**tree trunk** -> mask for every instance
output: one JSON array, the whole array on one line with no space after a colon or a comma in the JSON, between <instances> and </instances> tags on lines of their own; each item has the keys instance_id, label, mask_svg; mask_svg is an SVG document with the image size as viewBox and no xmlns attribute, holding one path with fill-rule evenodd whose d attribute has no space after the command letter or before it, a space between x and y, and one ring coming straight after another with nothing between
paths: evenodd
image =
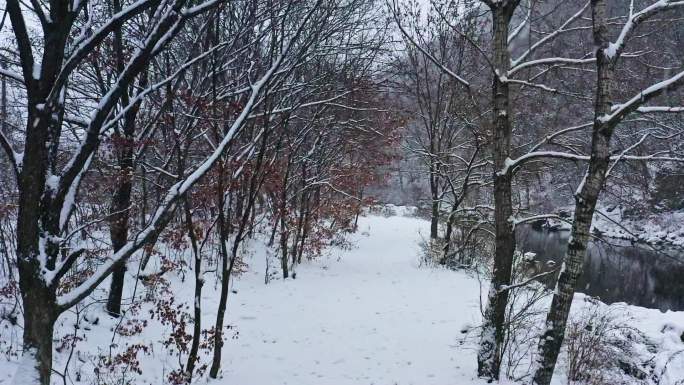
<instances>
[{"instance_id":1,"label":"tree trunk","mask_svg":"<svg viewBox=\"0 0 684 385\"><path fill-rule=\"evenodd\" d=\"M231 206L233 194L229 192L228 209L227 215L223 217L224 203L223 194L224 190L223 181L223 165L220 164L218 175L219 183L217 187L219 207L218 225L220 230L220 236L222 260L222 273L221 294L215 327L214 344L214 352L210 374L210 378L217 378L220 367L223 342L223 327L227 301L230 277L237 259L239 247L243 239L261 184L263 180L258 171L261 169L268 136L268 131L263 135L256 163L245 195L238 198L234 211ZM235 233L229 261L228 260L226 224L227 219L228 230L232 233L234 229L231 219L233 215L240 220Z\"/></svg>"},{"instance_id":2,"label":"tree trunk","mask_svg":"<svg viewBox=\"0 0 684 385\"><path fill-rule=\"evenodd\" d=\"M43 259L48 269L54 269L58 248L50 242L46 242L45 250L41 251L39 245L43 230L48 234L58 234L55 213L49 209L50 201L45 192L48 152L46 144L48 128L45 124L48 118L40 117L33 103L29 107L29 122L37 121L38 125L29 124L27 128L27 137L24 147L24 164L18 179L19 191L19 205L16 231L17 235L17 261L20 289L24 310L23 355L23 363L19 373L19 383L49 385L52 368L52 334L58 314L55 286L46 286L40 260Z\"/></svg>"},{"instance_id":3,"label":"tree trunk","mask_svg":"<svg viewBox=\"0 0 684 385\"><path fill-rule=\"evenodd\" d=\"M228 266L228 260L229 258L227 250L225 246L225 239L221 239L222 271L221 291L215 327L212 365L210 371L210 378L217 378L218 372L220 367L222 346L223 346L223 333L224 317L227 304L227 299L229 284L230 274Z\"/></svg>"},{"instance_id":4,"label":"tree trunk","mask_svg":"<svg viewBox=\"0 0 684 385\"><path fill-rule=\"evenodd\" d=\"M309 223L310 214L309 209L309 203L307 199L306 208L306 213L304 219L302 234L300 242L299 251L297 258L298 263L301 264L304 249L306 240L308 235Z\"/></svg>"},{"instance_id":5,"label":"tree trunk","mask_svg":"<svg viewBox=\"0 0 684 385\"><path fill-rule=\"evenodd\" d=\"M603 123L599 117L609 114L611 110L612 91L614 87L614 68L610 58L606 57L604 50L609 44L605 0L593 0L592 5L592 13L596 51L597 83L595 106L595 116L592 133L591 155L586 175L575 196L575 213L568 247L557 282L551 306L547 315L546 329L540 338L538 346L538 360L532 383L539 385L546 385L550 384L563 340L577 282L583 271L583 265L589 240L593 216L599 195L604 185L610 160L610 143L615 123Z\"/></svg>"},{"instance_id":6,"label":"tree trunk","mask_svg":"<svg viewBox=\"0 0 684 385\"><path fill-rule=\"evenodd\" d=\"M453 226L455 219L455 214L458 207L459 201L457 201L452 207L452 209L447 219L446 227L444 237L444 243L442 256L439 263L443 265L447 263L449 257L451 241L451 237L453 232Z\"/></svg>"},{"instance_id":7,"label":"tree trunk","mask_svg":"<svg viewBox=\"0 0 684 385\"><path fill-rule=\"evenodd\" d=\"M439 212L439 201L437 187L437 182L431 182L431 195L432 199L431 204L431 215L430 238L432 240L437 240L438 236Z\"/></svg>"},{"instance_id":8,"label":"tree trunk","mask_svg":"<svg viewBox=\"0 0 684 385\"><path fill-rule=\"evenodd\" d=\"M288 233L285 225L285 221L284 216L281 216L281 227L280 238L281 260L281 265L283 277L284 279L288 278L289 274L288 265Z\"/></svg>"},{"instance_id":9,"label":"tree trunk","mask_svg":"<svg viewBox=\"0 0 684 385\"><path fill-rule=\"evenodd\" d=\"M359 210L355 213L355 217L353 227L353 232L356 232L358 229L358 221L362 211L362 206L359 206ZM362 187L359 193L359 199L362 203L363 202L364 196L364 190Z\"/></svg>"},{"instance_id":10,"label":"tree trunk","mask_svg":"<svg viewBox=\"0 0 684 385\"><path fill-rule=\"evenodd\" d=\"M133 107L126 112L122 127L123 135L116 133L113 138L118 140L119 151L118 160L120 170L114 192L111 206L110 229L110 235L114 254L125 245L128 239L132 184L133 168L135 121L140 103L135 103ZM109 294L106 309L109 314L118 317L121 313L121 305L126 269L126 260L121 260L116 266L112 274ZM123 48L121 28L117 28L114 32L114 47L116 54L117 72L122 73L125 67L125 59ZM130 100L128 91L124 91L121 96L122 105L127 106ZM120 0L113 0L114 13L121 11Z\"/></svg>"},{"instance_id":11,"label":"tree trunk","mask_svg":"<svg viewBox=\"0 0 684 385\"><path fill-rule=\"evenodd\" d=\"M123 147L121 151L119 162L121 169L117 182L112 200L110 212L110 236L114 253L120 250L128 241L130 209L131 201L133 170L133 136L132 127L134 123L134 116L128 118L125 125L131 125L125 129L127 133L123 143ZM118 317L121 313L121 304L125 277L127 260L125 259L118 262L112 273L110 288L106 309L110 315Z\"/></svg>"},{"instance_id":12,"label":"tree trunk","mask_svg":"<svg viewBox=\"0 0 684 385\"><path fill-rule=\"evenodd\" d=\"M287 182L289 178L289 163L288 165L288 169L285 174L283 182L283 188L280 199L280 237L281 259L281 265L283 277L285 279L289 277L288 264L288 250L289 232L287 222Z\"/></svg>"},{"instance_id":13,"label":"tree trunk","mask_svg":"<svg viewBox=\"0 0 684 385\"><path fill-rule=\"evenodd\" d=\"M495 75L492 88L493 139L492 148L494 179L494 188L495 252L492 276L482 328L478 356L478 376L493 380L498 380L500 370L501 348L505 333L505 316L509 292L500 288L510 284L513 258L516 243L513 226L510 220L512 214L511 185L512 176L510 170L504 174L499 174L510 154L511 128L508 84ZM510 59L508 49L508 29L512 15L518 3L518 1L497 2L492 9L494 41L494 66L499 74L506 74L510 65Z\"/></svg>"},{"instance_id":14,"label":"tree trunk","mask_svg":"<svg viewBox=\"0 0 684 385\"><path fill-rule=\"evenodd\" d=\"M209 374L211 378L217 378L220 367L223 342L223 329L225 313L227 302L229 283L232 265L232 260L229 264L229 257L226 243L228 239L226 227L226 217L224 213L223 184L220 182L223 176L222 164L218 172L219 184L217 189L218 203L218 212L217 229L220 243L221 267L222 276L221 285L221 290L215 326L213 346L213 356L212 363Z\"/></svg>"},{"instance_id":15,"label":"tree trunk","mask_svg":"<svg viewBox=\"0 0 684 385\"><path fill-rule=\"evenodd\" d=\"M292 255L293 277L294 275L294 266L301 262L301 253L300 242L303 249L303 241L301 240L304 236L305 231L304 228L304 222L306 214L307 195L308 197L306 182L307 184L307 172L306 161L302 166L301 189L298 215L295 235L292 248Z\"/></svg>"},{"instance_id":16,"label":"tree trunk","mask_svg":"<svg viewBox=\"0 0 684 385\"><path fill-rule=\"evenodd\" d=\"M266 244L270 247L273 246L275 241L275 237L277 233L279 220L279 217L276 213L275 217L269 238L268 244Z\"/></svg>"},{"instance_id":17,"label":"tree trunk","mask_svg":"<svg viewBox=\"0 0 684 385\"><path fill-rule=\"evenodd\" d=\"M189 381L191 380L194 369L198 359L198 352L201 336L201 295L204 282L202 268L202 257L198 246L198 242L192 218L192 213L189 198L184 198L184 207L188 237L189 237L194 258L194 275L195 279L194 300L193 331L192 341L188 356L186 367L186 373Z\"/></svg>"},{"instance_id":18,"label":"tree trunk","mask_svg":"<svg viewBox=\"0 0 684 385\"><path fill-rule=\"evenodd\" d=\"M118 179L117 187L112 201L110 225L110 236L112 243L114 253L121 249L127 242L128 238L129 224L129 213L131 192L132 186L131 187L132 159L129 151L127 165L122 170L123 175ZM121 260L116 265L112 273L109 293L106 307L106 311L111 315L117 317L121 315L121 304L125 277L127 260Z\"/></svg>"},{"instance_id":19,"label":"tree trunk","mask_svg":"<svg viewBox=\"0 0 684 385\"><path fill-rule=\"evenodd\" d=\"M125 276L126 270L127 272L126 261L122 260L116 264L112 274L109 292L106 308L107 313L115 317L119 317L121 314L121 306ZM118 249L114 249L115 253Z\"/></svg>"},{"instance_id":20,"label":"tree trunk","mask_svg":"<svg viewBox=\"0 0 684 385\"><path fill-rule=\"evenodd\" d=\"M20 280L24 314L23 349L22 365L16 375L15 382L27 385L31 383L45 385L49 385L52 368L53 332L55 323L59 314L56 304L56 293L51 287L45 287L42 279L34 277L27 277L27 270L21 267L25 262L20 264L20 273L25 278Z\"/></svg>"}]
</instances>

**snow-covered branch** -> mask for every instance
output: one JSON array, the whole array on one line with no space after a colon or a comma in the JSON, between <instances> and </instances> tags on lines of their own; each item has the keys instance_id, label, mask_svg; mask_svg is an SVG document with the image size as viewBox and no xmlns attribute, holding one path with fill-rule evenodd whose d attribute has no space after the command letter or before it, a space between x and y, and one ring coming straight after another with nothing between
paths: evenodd
<instances>
[{"instance_id":1,"label":"snow-covered branch","mask_svg":"<svg viewBox=\"0 0 684 385\"><path fill-rule=\"evenodd\" d=\"M638 93L625 103L617 105L611 112L610 114L601 116L597 118L601 123L608 124L617 124L627 115L632 112L637 111L643 104L656 97L664 93L675 89L684 83L684 71L682 71L667 79L652 85ZM648 111L648 107L646 107L646 111ZM680 111L672 111L676 112Z\"/></svg>"},{"instance_id":2,"label":"snow-covered branch","mask_svg":"<svg viewBox=\"0 0 684 385\"><path fill-rule=\"evenodd\" d=\"M532 282L544 277L556 273L557 269L552 270L536 274L521 282L509 285L505 285L499 288L498 292L500 293L511 290L516 288L523 287L528 285Z\"/></svg>"},{"instance_id":3,"label":"snow-covered branch","mask_svg":"<svg viewBox=\"0 0 684 385\"><path fill-rule=\"evenodd\" d=\"M525 154L515 159L507 159L505 165L497 174L502 175L512 171L516 168L527 162L538 159L560 159L572 161L589 161L591 156L553 151L533 151ZM611 156L610 160L614 161L629 160L649 161L668 162L684 162L684 158L672 157L655 155L635 156L621 154L619 155Z\"/></svg>"},{"instance_id":4,"label":"snow-covered branch","mask_svg":"<svg viewBox=\"0 0 684 385\"><path fill-rule=\"evenodd\" d=\"M87 296L111 273L118 262L126 259L159 234L169 220L179 199L208 172L220 158L239 132L255 106L262 91L269 83L271 79L281 66L290 52L291 45L296 41L317 7L313 7L307 14L292 37L283 48L282 52L260 79L251 85L251 93L243 108L212 153L187 176L170 187L147 225L131 240L115 253L84 282L80 285L57 299L57 303L62 311L67 309L79 302Z\"/></svg>"},{"instance_id":5,"label":"snow-covered branch","mask_svg":"<svg viewBox=\"0 0 684 385\"><path fill-rule=\"evenodd\" d=\"M684 106L641 106L636 109L635 112L647 114L645 113L679 113L684 112ZM612 108L613 111L617 110L623 107L623 105L614 105Z\"/></svg>"},{"instance_id":6,"label":"snow-covered branch","mask_svg":"<svg viewBox=\"0 0 684 385\"><path fill-rule=\"evenodd\" d=\"M151 8L157 3L153 0L139 0L119 12L113 15L100 27L74 46L69 57L64 62L55 81L50 95L46 100L56 100L65 84L73 71L92 51L96 47L111 33L132 18Z\"/></svg>"},{"instance_id":7,"label":"snow-covered branch","mask_svg":"<svg viewBox=\"0 0 684 385\"><path fill-rule=\"evenodd\" d=\"M21 74L15 72L2 67L0 67L0 76L4 76L8 78L19 82L24 85L24 79Z\"/></svg>"},{"instance_id":8,"label":"snow-covered branch","mask_svg":"<svg viewBox=\"0 0 684 385\"><path fill-rule=\"evenodd\" d=\"M587 58L576 58L552 57L550 58L545 58L534 60L532 60L518 64L510 69L508 72L508 76L510 77L514 75L518 72L523 69L532 67L540 65L550 65L566 64L573 65L584 65L593 63L597 60L593 57Z\"/></svg>"},{"instance_id":9,"label":"snow-covered branch","mask_svg":"<svg viewBox=\"0 0 684 385\"><path fill-rule=\"evenodd\" d=\"M678 0L658 0L640 11L635 13L630 8L630 15L622 28L617 38L614 42L609 43L603 51L606 57L613 60L619 58L623 51L627 42L641 23L663 11L680 6L684 6L684 1Z\"/></svg>"},{"instance_id":10,"label":"snow-covered branch","mask_svg":"<svg viewBox=\"0 0 684 385\"><path fill-rule=\"evenodd\" d=\"M589 7L590 2L586 2L584 6L577 12L569 18L558 28L545 36L535 43L517 58L511 61L511 69L517 69L515 68L527 63L522 63L523 61L539 48L545 44L551 41L558 36L568 31L567 27L584 14L584 13ZM530 61L526 67L539 64L549 64L537 61ZM521 67L520 69L525 67Z\"/></svg>"},{"instance_id":11,"label":"snow-covered branch","mask_svg":"<svg viewBox=\"0 0 684 385\"><path fill-rule=\"evenodd\" d=\"M21 164L22 154L15 151L11 143L5 134L1 129L0 131L0 147L2 147L9 160L14 172L16 177L20 177L19 176L21 169Z\"/></svg>"},{"instance_id":12,"label":"snow-covered branch","mask_svg":"<svg viewBox=\"0 0 684 385\"><path fill-rule=\"evenodd\" d=\"M438 67L446 74L464 86L468 88L470 87L470 83L462 77L454 72L443 64L442 62L429 52L420 44L413 37L403 26L396 9L392 9L392 13L396 24L400 30L403 36L407 39L409 43L417 49L426 57Z\"/></svg>"}]
</instances>

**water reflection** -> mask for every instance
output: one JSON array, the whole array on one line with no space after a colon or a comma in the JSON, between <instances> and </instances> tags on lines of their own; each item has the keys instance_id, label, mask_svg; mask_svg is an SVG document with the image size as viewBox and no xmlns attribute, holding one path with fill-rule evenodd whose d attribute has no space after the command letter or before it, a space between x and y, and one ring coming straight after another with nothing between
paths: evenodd
<instances>
[{"instance_id":1,"label":"water reflection","mask_svg":"<svg viewBox=\"0 0 684 385\"><path fill-rule=\"evenodd\" d=\"M667 252L674 258L669 258L649 248L631 245L628 241L610 239L608 243L595 241L590 244L584 266L584 273L580 278L577 291L598 297L605 303L624 302L634 305L663 310L684 310L684 256L681 252ZM537 253L539 271L548 270L547 261L560 263L566 250L569 231L534 230L530 227L518 228L518 245L521 251ZM550 284L555 281L555 277L546 281Z\"/></svg>"}]
</instances>

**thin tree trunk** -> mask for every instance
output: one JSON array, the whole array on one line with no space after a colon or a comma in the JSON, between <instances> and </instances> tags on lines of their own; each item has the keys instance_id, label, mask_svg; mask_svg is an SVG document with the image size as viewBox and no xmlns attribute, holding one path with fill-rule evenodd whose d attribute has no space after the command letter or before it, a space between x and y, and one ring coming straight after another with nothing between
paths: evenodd
<instances>
[{"instance_id":1,"label":"thin tree trunk","mask_svg":"<svg viewBox=\"0 0 684 385\"><path fill-rule=\"evenodd\" d=\"M453 226L455 219L455 213L458 207L456 202L452 207L452 209L447 219L446 227L444 236L444 240L443 253L439 263L443 265L446 264L449 257L451 241L451 237L453 232Z\"/></svg>"},{"instance_id":2,"label":"thin tree trunk","mask_svg":"<svg viewBox=\"0 0 684 385\"><path fill-rule=\"evenodd\" d=\"M302 234L300 242L299 251L297 258L298 263L301 264L304 249L306 240L308 235L309 224L310 220L309 203L308 198L305 205L306 209L303 226L302 230Z\"/></svg>"},{"instance_id":3,"label":"thin tree trunk","mask_svg":"<svg viewBox=\"0 0 684 385\"><path fill-rule=\"evenodd\" d=\"M277 233L279 220L279 216L276 214L274 222L272 227L271 232L269 239L268 245L269 247L274 245L276 233Z\"/></svg>"},{"instance_id":4,"label":"thin tree trunk","mask_svg":"<svg viewBox=\"0 0 684 385\"><path fill-rule=\"evenodd\" d=\"M128 148L124 150L124 158L121 162L122 166L121 174L118 180L117 187L111 204L110 235L114 254L127 243L129 228L129 211L131 203L132 177L132 149ZM118 317L121 313L121 306L123 289L126 270L126 261L125 259L118 262L112 274L110 289L107 302L106 309L109 314Z\"/></svg>"},{"instance_id":5,"label":"thin tree trunk","mask_svg":"<svg viewBox=\"0 0 684 385\"><path fill-rule=\"evenodd\" d=\"M362 206L360 206L358 211L356 212L353 227L353 231L356 232L358 228L358 222L361 212L361 210ZM364 189L362 188L359 194L359 200L362 201L363 201L364 197Z\"/></svg>"},{"instance_id":6,"label":"thin tree trunk","mask_svg":"<svg viewBox=\"0 0 684 385\"><path fill-rule=\"evenodd\" d=\"M283 277L284 279L288 278L289 274L288 265L288 232L286 226L285 216L283 213L280 220L280 237L281 259L281 265Z\"/></svg>"},{"instance_id":7,"label":"thin tree trunk","mask_svg":"<svg viewBox=\"0 0 684 385\"><path fill-rule=\"evenodd\" d=\"M192 341L188 356L186 367L186 373L189 381L191 380L194 369L198 359L197 357L201 336L201 297L204 281L202 267L202 257L198 246L198 242L192 218L191 206L188 198L184 199L184 207L188 237L189 237L194 258L194 269L195 283L194 298L193 331Z\"/></svg>"},{"instance_id":8,"label":"thin tree trunk","mask_svg":"<svg viewBox=\"0 0 684 385\"><path fill-rule=\"evenodd\" d=\"M288 159L288 165L283 180L283 185L280 198L280 237L281 259L281 266L284 279L288 278L289 274L288 267L288 254L289 232L287 222L287 189L291 164L291 159Z\"/></svg>"},{"instance_id":9,"label":"thin tree trunk","mask_svg":"<svg viewBox=\"0 0 684 385\"><path fill-rule=\"evenodd\" d=\"M0 117L2 121L0 125L0 129L2 130L2 133L7 133L7 125L8 127L7 121L8 117L7 112L7 94L6 77L2 76L0 83ZM4 61L0 61L0 68L6 69L6 65Z\"/></svg>"},{"instance_id":10,"label":"thin tree trunk","mask_svg":"<svg viewBox=\"0 0 684 385\"><path fill-rule=\"evenodd\" d=\"M494 190L495 250L493 270L480 338L480 344L477 358L478 362L478 376L493 380L498 380L500 371L501 349L505 334L505 316L509 292L500 288L510 284L513 258L516 243L512 224L510 220L512 214L511 189L511 172L500 174L510 154L511 128L508 83L501 81L495 74L492 88L493 106L493 146ZM511 18L519 1L494 2L492 10L494 41L493 45L494 55L494 66L499 74L506 74L510 65L508 46L508 30Z\"/></svg>"},{"instance_id":11,"label":"thin tree trunk","mask_svg":"<svg viewBox=\"0 0 684 385\"><path fill-rule=\"evenodd\" d=\"M299 211L295 236L293 243L292 257L293 269L296 264L301 262L301 252L300 243L303 247L302 237L303 239L305 231L304 228L304 222L306 214L307 187L306 186L307 175L306 162L302 167L302 186Z\"/></svg>"},{"instance_id":12,"label":"thin tree trunk","mask_svg":"<svg viewBox=\"0 0 684 385\"><path fill-rule=\"evenodd\" d=\"M434 166L430 166L430 171L431 205L431 214L430 237L431 240L437 240L438 236L439 212L439 208L438 189L434 168Z\"/></svg>"},{"instance_id":13,"label":"thin tree trunk","mask_svg":"<svg viewBox=\"0 0 684 385\"><path fill-rule=\"evenodd\" d=\"M217 378L220 367L221 357L223 342L223 328L229 285L232 263L229 259L227 245L226 222L224 212L224 205L222 184L219 183L217 195L219 195L217 230L220 246L222 280L221 281L221 290L214 333L213 354L212 364L210 370L210 378ZM219 172L219 178L222 178L222 172Z\"/></svg>"},{"instance_id":14,"label":"thin tree trunk","mask_svg":"<svg viewBox=\"0 0 684 385\"><path fill-rule=\"evenodd\" d=\"M575 213L568 247L557 282L551 306L548 313L546 322L547 328L540 338L538 346L538 357L537 368L534 374L533 383L539 385L549 385L551 381L565 333L568 318L577 282L582 273L595 207L600 193L604 185L610 160L610 142L615 123L604 124L599 117L607 115L611 112L612 91L614 87L614 68L610 60L604 53L609 41L606 14L606 5L604 0L593 0L592 5L592 13L597 64L597 84L595 104L595 116L592 133L591 155L586 175L575 196Z\"/></svg>"},{"instance_id":15,"label":"thin tree trunk","mask_svg":"<svg viewBox=\"0 0 684 385\"><path fill-rule=\"evenodd\" d=\"M121 249L128 240L132 185L134 166L133 162L135 122L140 103L136 103L131 109L126 112L122 129L123 135L116 133L114 137L118 142L120 149L118 159L120 169L110 210L110 235L114 253ZM118 317L121 313L121 306L127 260L122 260L117 263L112 275L106 310L111 315ZM114 47L115 45L117 72L123 73L125 65L121 29L117 28L114 33ZM128 105L130 99L127 91L123 91L121 98L122 105ZM113 13L119 12L121 8L120 0L113 0Z\"/></svg>"},{"instance_id":16,"label":"thin tree trunk","mask_svg":"<svg viewBox=\"0 0 684 385\"><path fill-rule=\"evenodd\" d=\"M250 224L251 213L260 187L264 180L259 175L259 171L262 166L267 140L269 136L268 132L263 135L261 145L254 170L249 182L249 186L244 196L239 197L234 214L235 218L239 218L239 222L235 232L229 261L224 257L222 265L223 271L222 278L221 295L215 328L214 343L214 354L210 374L210 378L217 378L220 367L223 342L223 326L228 294L228 289L230 277L236 262L240 245L244 237L246 230ZM221 237L221 253L228 258L228 252L226 248L227 237ZM222 228L224 220L219 220L219 224ZM227 207L231 207L230 200ZM233 232L233 225L229 229ZM231 218L230 211L227 217ZM221 187L219 191L224 191ZM223 206L220 206L222 212L222 213Z\"/></svg>"}]
</instances>

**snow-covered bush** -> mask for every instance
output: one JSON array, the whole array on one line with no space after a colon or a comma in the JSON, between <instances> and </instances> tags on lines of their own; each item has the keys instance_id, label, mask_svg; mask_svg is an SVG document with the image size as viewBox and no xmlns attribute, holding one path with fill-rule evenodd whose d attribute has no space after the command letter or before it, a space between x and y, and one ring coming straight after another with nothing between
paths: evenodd
<instances>
[{"instance_id":1,"label":"snow-covered bush","mask_svg":"<svg viewBox=\"0 0 684 385\"><path fill-rule=\"evenodd\" d=\"M566 376L568 384L597 385L645 384L648 374L639 359L636 349L637 344L642 345L647 343L646 337L639 331L628 324L629 318L620 311L621 307L615 306L607 306L587 296L581 311L574 313L569 322L565 337L566 355Z\"/></svg>"},{"instance_id":2,"label":"snow-covered bush","mask_svg":"<svg viewBox=\"0 0 684 385\"><path fill-rule=\"evenodd\" d=\"M419 245L421 252L420 264L424 266L438 266L442 257L443 253L443 248L444 244L441 239L428 239L422 238Z\"/></svg>"},{"instance_id":3,"label":"snow-covered bush","mask_svg":"<svg viewBox=\"0 0 684 385\"><path fill-rule=\"evenodd\" d=\"M514 268L512 274L511 288L509 292L508 307L506 314L504 342L501 344L502 372L508 379L520 380L531 375L532 364L535 359L537 341L542 332L542 328L546 307L545 299L549 297L549 292L541 282L530 279L540 273L535 269L531 269L530 266L535 266L535 253L523 253L516 251L514 255Z\"/></svg>"}]
</instances>

